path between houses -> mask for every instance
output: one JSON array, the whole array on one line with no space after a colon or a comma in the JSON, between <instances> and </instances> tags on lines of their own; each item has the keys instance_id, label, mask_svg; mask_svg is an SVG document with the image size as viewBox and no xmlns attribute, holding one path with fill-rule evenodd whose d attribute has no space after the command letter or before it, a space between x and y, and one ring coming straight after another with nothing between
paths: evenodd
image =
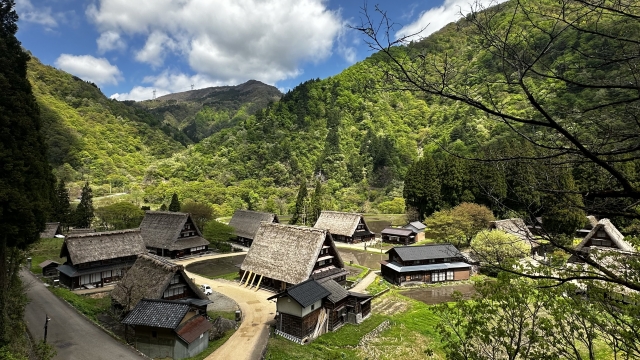
<instances>
[{"instance_id":1,"label":"path between houses","mask_svg":"<svg viewBox=\"0 0 640 360\"><path fill-rule=\"evenodd\" d=\"M266 299L275 294L262 290L248 289L236 282L224 280L214 280L186 271L188 276L198 285L205 283L210 285L214 290L233 299L239 305L243 315L243 321L235 333L218 349L205 359L207 360L220 359L249 360L260 359L263 350L266 346L269 334L269 324L274 321L276 309L275 303ZM202 256L204 257L176 261L176 263L185 266L192 263L211 259L238 255L238 253Z\"/></svg>"},{"instance_id":2,"label":"path between houses","mask_svg":"<svg viewBox=\"0 0 640 360\"><path fill-rule=\"evenodd\" d=\"M115 340L79 314L77 311L57 297L46 288L42 282L38 280L29 272L22 270L20 275L27 289L26 293L30 300L26 307L24 318L30 332L37 341L42 340L44 333L45 316L49 317L47 341L56 348L57 354L53 360L120 359L142 359L143 357L130 348Z\"/></svg>"},{"instance_id":3,"label":"path between houses","mask_svg":"<svg viewBox=\"0 0 640 360\"><path fill-rule=\"evenodd\" d=\"M366 293L366 289L373 281L374 283L377 274L374 271L370 271L357 285L348 290L351 291L361 293Z\"/></svg>"}]
</instances>

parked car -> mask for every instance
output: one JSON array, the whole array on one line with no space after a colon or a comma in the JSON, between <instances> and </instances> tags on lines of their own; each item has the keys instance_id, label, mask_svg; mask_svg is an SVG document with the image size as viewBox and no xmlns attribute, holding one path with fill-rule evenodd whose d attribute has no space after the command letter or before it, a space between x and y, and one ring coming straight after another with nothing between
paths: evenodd
<instances>
[{"instance_id":1,"label":"parked car","mask_svg":"<svg viewBox=\"0 0 640 360\"><path fill-rule=\"evenodd\" d=\"M210 286L207 284L202 284L201 286L201 290L203 291L206 296L207 294L207 296L212 294L212 290Z\"/></svg>"}]
</instances>

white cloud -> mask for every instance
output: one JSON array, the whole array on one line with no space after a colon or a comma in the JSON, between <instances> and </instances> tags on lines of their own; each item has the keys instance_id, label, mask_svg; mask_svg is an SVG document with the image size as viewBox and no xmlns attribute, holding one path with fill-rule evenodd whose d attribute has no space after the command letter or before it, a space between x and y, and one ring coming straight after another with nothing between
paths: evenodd
<instances>
[{"instance_id":1,"label":"white cloud","mask_svg":"<svg viewBox=\"0 0 640 360\"><path fill-rule=\"evenodd\" d=\"M120 36L120 34L114 31L107 31L102 33L98 39L96 40L98 48L98 53L102 54L108 51L115 50L122 50L126 48L126 45L124 41Z\"/></svg>"},{"instance_id":2,"label":"white cloud","mask_svg":"<svg viewBox=\"0 0 640 360\"><path fill-rule=\"evenodd\" d=\"M108 60L104 58L98 58L88 55L81 55L77 56L68 54L61 54L55 62L55 64L58 68L77 76L84 80L93 82L99 85L111 84L116 85L122 77L121 73L117 67L110 64Z\"/></svg>"},{"instance_id":3,"label":"white cloud","mask_svg":"<svg viewBox=\"0 0 640 360\"><path fill-rule=\"evenodd\" d=\"M206 88L207 87L227 85L226 83L212 80L208 76L199 74L191 76L182 73L165 71L157 76L148 76L143 79L143 84L149 84L152 86L137 86L127 93L116 93L110 96L110 98L121 100L134 100L138 101L143 100L152 99L154 90L156 91L156 97L172 93L181 92L191 90L191 85L194 85L194 89Z\"/></svg>"},{"instance_id":4,"label":"white cloud","mask_svg":"<svg viewBox=\"0 0 640 360\"><path fill-rule=\"evenodd\" d=\"M97 5L90 5L87 9L87 16L96 24L99 31L104 33L110 31L134 37L142 36L146 39L144 47L136 52L136 59L156 67L163 65L165 57L169 54L175 54L184 58L192 70L222 83L241 82L251 78L270 83L300 75L302 62L319 62L331 56L337 38L342 30L343 22L339 12L328 10L324 0L221 0L217 1L203 0L183 0L179 1L163 0L100 0ZM350 51L346 48L338 50L348 58L352 58Z\"/></svg>"},{"instance_id":5,"label":"white cloud","mask_svg":"<svg viewBox=\"0 0 640 360\"><path fill-rule=\"evenodd\" d=\"M30 0L17 0L15 9L19 15L20 20L23 21L39 24L49 28L57 27L58 23L55 18L50 7L34 7Z\"/></svg>"},{"instance_id":6,"label":"white cloud","mask_svg":"<svg viewBox=\"0 0 640 360\"><path fill-rule=\"evenodd\" d=\"M406 36L408 36L407 40L417 40L426 37L442 28L449 23L454 22L460 19L462 15L468 14L472 8L478 5L486 8L506 1L507 0L445 0L442 6L432 8L422 13L416 21L401 28L395 35L396 39Z\"/></svg>"}]
</instances>

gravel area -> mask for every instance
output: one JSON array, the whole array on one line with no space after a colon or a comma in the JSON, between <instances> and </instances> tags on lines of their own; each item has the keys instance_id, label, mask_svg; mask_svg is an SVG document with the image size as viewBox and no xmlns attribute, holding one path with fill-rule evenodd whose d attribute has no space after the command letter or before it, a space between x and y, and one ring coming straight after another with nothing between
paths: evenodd
<instances>
[{"instance_id":1,"label":"gravel area","mask_svg":"<svg viewBox=\"0 0 640 360\"><path fill-rule=\"evenodd\" d=\"M207 305L207 311L235 311L240 309L237 303L232 299L218 292L214 291L209 297L214 303Z\"/></svg>"}]
</instances>

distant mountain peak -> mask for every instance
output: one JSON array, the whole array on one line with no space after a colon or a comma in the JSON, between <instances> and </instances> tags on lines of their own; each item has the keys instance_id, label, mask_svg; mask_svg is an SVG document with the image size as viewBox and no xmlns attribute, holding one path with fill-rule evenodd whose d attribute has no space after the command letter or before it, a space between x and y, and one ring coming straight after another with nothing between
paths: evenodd
<instances>
[{"instance_id":1,"label":"distant mountain peak","mask_svg":"<svg viewBox=\"0 0 640 360\"><path fill-rule=\"evenodd\" d=\"M230 86L232 85L214 87L210 87L169 94L158 97L155 101L167 101L171 100L190 101L201 101L209 98L213 98L221 96L226 97L234 93L244 93L252 91L260 94L260 96L264 96L278 100L283 94L275 87L252 79L242 84Z\"/></svg>"}]
</instances>

